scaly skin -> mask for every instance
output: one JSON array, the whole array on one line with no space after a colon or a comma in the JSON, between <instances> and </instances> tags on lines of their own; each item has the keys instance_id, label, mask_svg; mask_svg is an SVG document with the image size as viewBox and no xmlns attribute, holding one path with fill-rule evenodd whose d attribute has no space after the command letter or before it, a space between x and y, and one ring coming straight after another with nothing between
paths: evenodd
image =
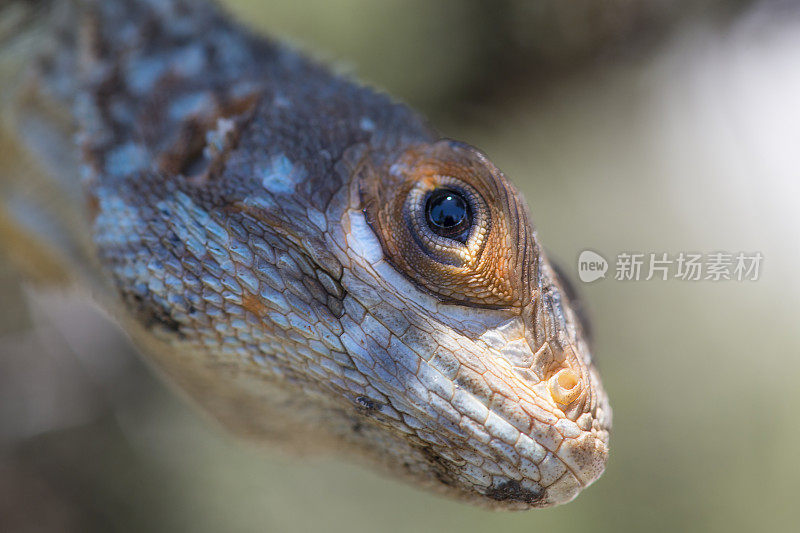
<instances>
[{"instance_id":1,"label":"scaly skin","mask_svg":"<svg viewBox=\"0 0 800 533\"><path fill-rule=\"evenodd\" d=\"M508 509L544 507L569 501L600 476L606 463L611 412L578 321L558 279L542 251L519 192L478 150L442 139L408 108L326 71L280 45L248 34L208 5L175 0L160 2L109 0L57 4L17 41L14 83L4 87L3 107L15 154L37 165L37 178L2 177L4 207L0 228L26 235L36 253L19 253L41 267L48 259L90 285L166 378L236 433L296 450L337 450L421 485L479 505ZM469 192L470 234L464 244L437 236L426 229L419 202L438 186ZM38 178L47 186L29 187Z\"/></svg>"}]
</instances>

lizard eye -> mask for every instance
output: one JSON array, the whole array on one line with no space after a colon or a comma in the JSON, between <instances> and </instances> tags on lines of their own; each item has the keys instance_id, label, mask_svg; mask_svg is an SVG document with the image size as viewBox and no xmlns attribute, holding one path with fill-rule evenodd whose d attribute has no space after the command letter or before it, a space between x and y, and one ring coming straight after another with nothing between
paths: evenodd
<instances>
[{"instance_id":1,"label":"lizard eye","mask_svg":"<svg viewBox=\"0 0 800 533\"><path fill-rule=\"evenodd\" d=\"M467 202L458 192L445 189L436 189L429 195L426 204L426 216L429 228L438 235L464 243L466 242L471 224L471 214Z\"/></svg>"},{"instance_id":2,"label":"lizard eye","mask_svg":"<svg viewBox=\"0 0 800 533\"><path fill-rule=\"evenodd\" d=\"M387 260L408 278L448 303L459 303L475 307L509 307L526 305L533 296L531 269L535 268L535 241L527 216L527 209L516 191L499 170L474 148L444 139L433 144L414 146L387 160L365 158L358 169L365 215L379 240Z\"/></svg>"},{"instance_id":3,"label":"lizard eye","mask_svg":"<svg viewBox=\"0 0 800 533\"><path fill-rule=\"evenodd\" d=\"M433 175L430 180L420 180L412 184L407 194L402 210L403 218L408 231L421 252L440 264L460 267L483 246L487 230L491 224L488 206L479 192L473 187L461 179L445 175Z\"/></svg>"}]
</instances>

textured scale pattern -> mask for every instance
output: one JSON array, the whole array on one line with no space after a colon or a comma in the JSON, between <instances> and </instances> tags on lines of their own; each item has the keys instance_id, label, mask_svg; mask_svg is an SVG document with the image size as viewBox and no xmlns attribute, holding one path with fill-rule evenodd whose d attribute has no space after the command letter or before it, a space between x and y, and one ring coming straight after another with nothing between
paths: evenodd
<instances>
[{"instance_id":1,"label":"textured scale pattern","mask_svg":"<svg viewBox=\"0 0 800 533\"><path fill-rule=\"evenodd\" d=\"M86 200L77 206L91 235L87 266L111 298L103 298L150 359L199 406L239 434L302 451L337 451L434 490L484 506L517 510L567 502L601 475L607 459L611 412L580 327L558 279L541 250L519 193L481 153L466 145L443 140L407 107L334 75L279 44L249 34L207 4L174 0L114 0L101 2L62 2L43 23L57 29L30 74L36 96L22 114L41 116L41 102L68 110L80 149L79 165L59 170L61 181L78 184ZM486 206L477 237L458 250L478 267L457 269L436 259L443 253L419 248L403 191L423 182L414 158L422 154L440 180L474 189ZM30 152L48 149L28 139Z\"/></svg>"}]
</instances>

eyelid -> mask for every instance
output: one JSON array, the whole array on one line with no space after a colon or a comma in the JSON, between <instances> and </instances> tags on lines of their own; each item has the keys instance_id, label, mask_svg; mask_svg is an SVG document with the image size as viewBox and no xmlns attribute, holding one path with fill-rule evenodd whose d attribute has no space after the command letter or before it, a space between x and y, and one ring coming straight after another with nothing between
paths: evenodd
<instances>
[{"instance_id":1,"label":"eyelid","mask_svg":"<svg viewBox=\"0 0 800 533\"><path fill-rule=\"evenodd\" d=\"M413 146L388 158L366 156L361 160L357 169L360 193L368 223L380 241L387 261L409 279L447 302L475 307L507 308L527 305L534 294L536 259L536 239L528 220L527 209L516 190L500 171L477 150L445 140ZM422 194L437 188L453 188L462 192L471 209L472 228L465 243L442 237L429 228Z\"/></svg>"}]
</instances>

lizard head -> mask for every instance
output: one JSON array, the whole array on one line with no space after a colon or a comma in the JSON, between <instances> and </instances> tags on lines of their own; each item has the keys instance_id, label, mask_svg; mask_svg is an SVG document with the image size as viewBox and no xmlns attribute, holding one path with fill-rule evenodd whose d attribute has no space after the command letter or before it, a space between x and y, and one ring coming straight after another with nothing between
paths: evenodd
<instances>
[{"instance_id":1,"label":"lizard head","mask_svg":"<svg viewBox=\"0 0 800 533\"><path fill-rule=\"evenodd\" d=\"M352 144L340 158L322 157L323 164L301 151L299 155L264 142L262 130L255 127L234 136L239 146L216 155L204 176L163 180L160 173L143 173L112 181L96 180L97 213L92 224L98 255L122 296L127 312L141 328L128 328L171 378L208 411L235 432L297 448L337 449L369 460L416 483L480 505L512 510L566 503L601 475L607 459L611 412L582 331L563 286L540 247L522 197L500 171L475 149L456 142L416 143L399 148ZM225 133L239 124L223 122Z\"/></svg>"},{"instance_id":2,"label":"lizard head","mask_svg":"<svg viewBox=\"0 0 800 533\"><path fill-rule=\"evenodd\" d=\"M350 266L342 282L351 287L365 286L364 294L352 294L369 302L357 332L346 332L381 363L381 354L388 358L390 403L401 417L388 423L436 458L444 483L495 507L520 508L549 506L569 501L602 474L607 458L611 412L580 325L559 278L544 255L529 220L528 209L518 191L486 157L472 147L450 140L413 147L381 158L363 157L357 167L355 188L341 222ZM376 282L379 287L346 282L348 277Z\"/></svg>"}]
</instances>

